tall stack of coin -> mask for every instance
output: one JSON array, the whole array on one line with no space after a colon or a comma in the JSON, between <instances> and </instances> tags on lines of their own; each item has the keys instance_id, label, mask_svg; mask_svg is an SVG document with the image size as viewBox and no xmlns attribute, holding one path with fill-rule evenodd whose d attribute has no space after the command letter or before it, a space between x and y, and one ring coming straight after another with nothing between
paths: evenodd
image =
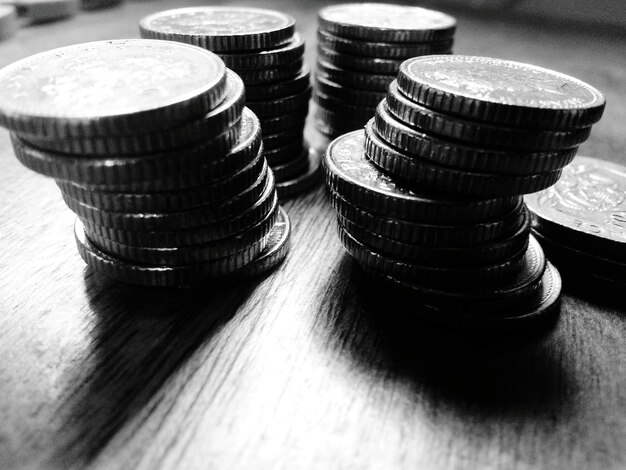
<instances>
[{"instance_id":1,"label":"tall stack of coin","mask_svg":"<svg viewBox=\"0 0 626 470\"><path fill-rule=\"evenodd\" d=\"M451 53L456 22L453 17L440 12L412 6L374 3L350 3L328 6L318 12L318 51L314 98L317 104L315 119L317 130L329 137L334 137L342 133L361 128L371 117L377 104L384 98L388 86L396 76L399 67L403 60L416 56Z\"/></svg>"},{"instance_id":2,"label":"tall stack of coin","mask_svg":"<svg viewBox=\"0 0 626 470\"><path fill-rule=\"evenodd\" d=\"M319 161L303 139L303 132L311 93L309 72L303 63L304 41L295 31L295 20L290 16L276 11L252 8L207 6L176 9L159 12L143 18L140 22L141 37L178 41L196 45L215 52L223 59L227 66L238 73L245 83L247 104L260 118L266 159L274 172L277 190L280 196L287 196L310 187L317 179Z\"/></svg>"},{"instance_id":3,"label":"tall stack of coin","mask_svg":"<svg viewBox=\"0 0 626 470\"><path fill-rule=\"evenodd\" d=\"M456 56L432 56L407 60L365 129L343 135L330 144L324 161L331 200L338 213L340 238L349 253L374 277L381 280L393 290L393 298L406 300L415 312L433 320L470 328L514 328L534 320L548 318L558 304L561 283L558 271L546 260L541 247L529 233L531 217L520 196L551 186L558 180L563 167L573 159L577 147L589 134L591 125L600 119L605 103L600 92L574 78L529 65L484 58Z\"/></svg>"},{"instance_id":4,"label":"tall stack of coin","mask_svg":"<svg viewBox=\"0 0 626 470\"><path fill-rule=\"evenodd\" d=\"M606 293L621 295L621 290L626 284L626 167L610 162L588 157L577 156L571 164L564 169L562 179L553 187L524 197L533 217L533 231L554 263L574 281L582 281L588 286Z\"/></svg>"},{"instance_id":5,"label":"tall stack of coin","mask_svg":"<svg viewBox=\"0 0 626 470\"><path fill-rule=\"evenodd\" d=\"M57 49L23 59L0 70L0 124L9 129L17 159L33 170L56 179L67 206L79 216L74 229L79 253L91 267L119 280L146 285L169 286L197 285L210 278L263 271L279 263L288 250L289 220L277 203L273 175L262 155L259 120L244 104L244 84L215 54L190 45L141 39L93 42Z\"/></svg>"}]
</instances>

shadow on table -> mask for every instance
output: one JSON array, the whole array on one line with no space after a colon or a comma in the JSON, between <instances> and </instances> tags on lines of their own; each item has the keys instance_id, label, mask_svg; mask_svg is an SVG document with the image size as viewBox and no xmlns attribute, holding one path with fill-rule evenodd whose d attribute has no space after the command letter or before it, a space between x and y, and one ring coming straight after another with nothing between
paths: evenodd
<instances>
[{"instance_id":1,"label":"shadow on table","mask_svg":"<svg viewBox=\"0 0 626 470\"><path fill-rule=\"evenodd\" d=\"M82 378L59 412L63 416L61 444L53 458L54 463L65 468L70 465L79 467L93 459L117 432L137 414L149 412L145 406L156 407L165 397L158 393L165 382L190 360L192 356L210 343L212 336L231 319L255 288L257 282L251 281L238 284L217 283L204 289L186 290L139 287L112 281L86 268L84 275L85 291L94 314L95 325L92 331L92 347L90 355L84 360Z\"/></svg>"},{"instance_id":2,"label":"shadow on table","mask_svg":"<svg viewBox=\"0 0 626 470\"><path fill-rule=\"evenodd\" d=\"M381 377L405 383L407 377L412 385L413 399L431 403L426 408L442 410L434 404L444 405L444 409L452 407L462 416L464 410L471 409L473 414L519 416L543 414L551 420L557 409L567 406L568 390L572 383L561 354L554 346L550 338L556 334L553 320L539 328L513 333L496 333L482 334L452 330L400 315L384 292L369 280L347 254L340 262L332 277L328 281L328 298L342 299L327 307L321 306L320 315L326 316L328 343L351 357L357 366L370 373L373 381Z\"/></svg>"}]
</instances>

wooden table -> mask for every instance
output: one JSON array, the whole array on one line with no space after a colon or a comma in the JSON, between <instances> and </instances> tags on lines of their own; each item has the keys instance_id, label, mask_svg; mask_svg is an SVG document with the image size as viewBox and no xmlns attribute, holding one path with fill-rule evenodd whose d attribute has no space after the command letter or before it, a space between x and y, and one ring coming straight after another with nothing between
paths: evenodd
<instances>
[{"instance_id":1,"label":"wooden table","mask_svg":"<svg viewBox=\"0 0 626 470\"><path fill-rule=\"evenodd\" d=\"M0 306L0 468L191 468L258 469L519 468L606 469L626 466L626 389L624 292L616 292L617 302L599 301L583 290L567 291L558 324L541 334L498 335L482 338L453 334L422 325L398 333L393 311L382 303L371 303L359 286L357 272L337 240L333 215L321 189L284 203L293 221L293 246L287 261L269 277L229 288L182 291L144 289L111 281L88 270L76 251L72 233L73 214L64 206L54 182L23 168L13 156L7 132L0 130ZM545 66L585 79L607 94L607 111L580 153L617 161L624 159L626 147L626 37L553 24L536 24L460 15L455 52L508 58ZM104 38L137 37L137 22L144 14L184 2L131 3L108 11L85 13L69 21L23 28L15 38L0 44L0 65L49 48ZM313 64L317 2L284 2L274 2L275 8L293 13L308 41L307 61Z\"/></svg>"}]
</instances>

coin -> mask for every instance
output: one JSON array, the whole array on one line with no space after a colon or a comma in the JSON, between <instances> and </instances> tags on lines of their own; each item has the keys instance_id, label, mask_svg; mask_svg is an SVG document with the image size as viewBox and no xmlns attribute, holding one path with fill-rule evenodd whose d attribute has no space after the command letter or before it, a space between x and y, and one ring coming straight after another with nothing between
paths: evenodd
<instances>
[{"instance_id":1,"label":"coin","mask_svg":"<svg viewBox=\"0 0 626 470\"><path fill-rule=\"evenodd\" d=\"M251 52L245 52L233 54L220 54L220 56L225 63L227 67L237 71L241 70L270 68L288 65L301 59L304 53L305 47L305 43L299 34L295 33L292 39L284 46L274 49Z\"/></svg>"},{"instance_id":2,"label":"coin","mask_svg":"<svg viewBox=\"0 0 626 470\"><path fill-rule=\"evenodd\" d=\"M249 101L259 101L275 99L298 94L304 92L310 88L310 72L305 65L296 77L275 83L246 83L246 95Z\"/></svg>"},{"instance_id":3,"label":"coin","mask_svg":"<svg viewBox=\"0 0 626 470\"><path fill-rule=\"evenodd\" d=\"M302 92L288 96L272 100L262 101L247 101L246 105L251 109L262 119L266 117L272 117L301 110L307 109L311 94L311 89L309 88Z\"/></svg>"},{"instance_id":4,"label":"coin","mask_svg":"<svg viewBox=\"0 0 626 470\"><path fill-rule=\"evenodd\" d=\"M287 44L294 36L295 20L291 16L272 10L244 7L220 7L205 6L175 9L158 12L141 19L139 24L141 37L184 42L217 52L243 52L273 49Z\"/></svg>"},{"instance_id":5,"label":"coin","mask_svg":"<svg viewBox=\"0 0 626 470\"><path fill-rule=\"evenodd\" d=\"M420 131L455 140L492 148L510 149L517 151L546 151L572 148L586 140L589 136L591 127L587 127L570 130L557 131L530 129L515 127L504 127L500 124L491 125L440 113L419 105L405 97L398 90L397 82L393 81L388 88L387 103L389 112L406 124Z\"/></svg>"},{"instance_id":6,"label":"coin","mask_svg":"<svg viewBox=\"0 0 626 470\"><path fill-rule=\"evenodd\" d=\"M271 134L278 133L287 130L297 128L303 129L304 128L307 115L306 111L300 110L274 117L264 117L262 125L264 133Z\"/></svg>"},{"instance_id":7,"label":"coin","mask_svg":"<svg viewBox=\"0 0 626 470\"><path fill-rule=\"evenodd\" d=\"M507 175L525 175L551 172L564 167L572 161L576 154L577 147L558 151L544 152L533 152L503 151L471 146L438 138L416 130L404 124L388 112L386 100L378 105L373 122L366 125L366 154L371 155L385 151L386 143L410 156L431 161L437 164L476 172L491 173Z\"/></svg>"},{"instance_id":8,"label":"coin","mask_svg":"<svg viewBox=\"0 0 626 470\"><path fill-rule=\"evenodd\" d=\"M342 100L325 95L318 90L317 89L313 95L315 103L320 107L325 108L330 111L337 113L342 113L347 116L352 120L362 122L363 124L372 117L376 105L361 105L347 104Z\"/></svg>"},{"instance_id":9,"label":"coin","mask_svg":"<svg viewBox=\"0 0 626 470\"><path fill-rule=\"evenodd\" d=\"M410 42L431 41L447 39L453 36L456 26L456 20L452 17L440 12L419 7L376 3L347 3L325 7L318 11L318 22L320 28L333 34L348 38L395 42Z\"/></svg>"},{"instance_id":10,"label":"coin","mask_svg":"<svg viewBox=\"0 0 626 470\"><path fill-rule=\"evenodd\" d=\"M358 72L362 72L376 74L389 74L396 75L403 60L399 59L385 59L360 56L340 53L323 47L318 45L317 50L318 56L318 60L322 60L337 67Z\"/></svg>"},{"instance_id":11,"label":"coin","mask_svg":"<svg viewBox=\"0 0 626 470\"><path fill-rule=\"evenodd\" d=\"M276 183L276 190L279 198L282 199L290 198L311 188L319 182L321 173L321 154L312 148L309 148L309 165L306 171L292 179L287 180Z\"/></svg>"},{"instance_id":12,"label":"coin","mask_svg":"<svg viewBox=\"0 0 626 470\"><path fill-rule=\"evenodd\" d=\"M398 88L408 97L426 107L436 111L503 126L516 126L543 129L564 129L589 127L600 119L605 105L605 98L597 89L575 78L547 69L527 64L490 58L458 55L421 57L410 59L401 65L398 75Z\"/></svg>"},{"instance_id":13,"label":"coin","mask_svg":"<svg viewBox=\"0 0 626 470\"><path fill-rule=\"evenodd\" d=\"M487 307L482 311L469 311L462 309L445 308L434 303L426 303L417 301L416 296L410 294L403 285L394 284L390 277L391 287L385 294L397 305L401 307L400 311L411 318L418 318L433 323L458 330L471 331L479 333L515 331L544 323L552 320L560 311L560 298L562 283L558 270L548 262L540 283L540 288L532 298L520 303L514 308L506 308L496 313Z\"/></svg>"},{"instance_id":14,"label":"coin","mask_svg":"<svg viewBox=\"0 0 626 470\"><path fill-rule=\"evenodd\" d=\"M297 157L301 153L304 143L304 139L295 141L278 148L269 150L264 150L264 156L271 167L272 165L278 165Z\"/></svg>"},{"instance_id":15,"label":"coin","mask_svg":"<svg viewBox=\"0 0 626 470\"><path fill-rule=\"evenodd\" d=\"M475 288L469 288L463 285L455 289L447 286L443 289L429 287L419 284L408 283L388 274L370 269L366 269L367 273L384 281L401 285L405 291L404 296L415 296L415 302L427 302L440 307L450 308L465 312L484 312L515 308L521 303L531 300L541 288L541 280L545 271L547 263L542 248L532 235L524 250L524 255L521 268L511 279L489 288L482 286Z\"/></svg>"},{"instance_id":16,"label":"coin","mask_svg":"<svg viewBox=\"0 0 626 470\"><path fill-rule=\"evenodd\" d=\"M525 196L526 202L533 215L533 226L536 231L551 239L593 255L626 262L626 167L606 161L579 155L563 172L562 179L552 187L540 192Z\"/></svg>"},{"instance_id":17,"label":"coin","mask_svg":"<svg viewBox=\"0 0 626 470\"><path fill-rule=\"evenodd\" d=\"M276 182L286 181L298 176L306 172L309 166L309 155L308 148L302 148L299 156L284 163L277 165L272 165L272 170L276 178Z\"/></svg>"},{"instance_id":18,"label":"coin","mask_svg":"<svg viewBox=\"0 0 626 470\"><path fill-rule=\"evenodd\" d=\"M280 66L274 68L252 69L243 69L236 71L246 84L264 84L284 81L295 78L302 72L303 63L303 58L300 58L289 64Z\"/></svg>"},{"instance_id":19,"label":"coin","mask_svg":"<svg viewBox=\"0 0 626 470\"><path fill-rule=\"evenodd\" d=\"M98 135L116 135L134 132L148 132L173 127L206 114L223 100L226 87L225 65L216 55L187 45L168 42L130 39L92 42L55 49L25 58L0 70L0 125L23 134L55 137L59 139Z\"/></svg>"},{"instance_id":20,"label":"coin","mask_svg":"<svg viewBox=\"0 0 626 470\"><path fill-rule=\"evenodd\" d=\"M477 265L473 266L447 267L423 265L415 264L386 257L372 250L346 231L344 227L338 226L339 237L343 245L351 256L360 264L377 271L387 273L396 278L430 286L439 286L443 285L452 287L456 285L473 286L495 286L510 279L519 271L523 264L524 252L518 253L510 259L493 264Z\"/></svg>"},{"instance_id":21,"label":"coin","mask_svg":"<svg viewBox=\"0 0 626 470\"><path fill-rule=\"evenodd\" d=\"M318 43L323 47L347 54L388 59L407 59L412 57L433 54L447 53L451 51L453 41L449 40L433 42L407 42L399 43L362 41L357 39L339 37L319 28L317 35Z\"/></svg>"},{"instance_id":22,"label":"coin","mask_svg":"<svg viewBox=\"0 0 626 470\"><path fill-rule=\"evenodd\" d=\"M277 207L277 198L274 190L273 183L266 186L266 191L255 205L234 217L206 225L184 229L178 229L174 228L168 231L137 231L123 230L98 224L86 219L81 219L89 233L95 233L102 237L115 240L122 244L149 247L172 247L202 244L230 237L257 224Z\"/></svg>"},{"instance_id":23,"label":"coin","mask_svg":"<svg viewBox=\"0 0 626 470\"><path fill-rule=\"evenodd\" d=\"M350 117L339 111L332 111L320 106L316 106L315 113L315 119L316 125L319 124L333 130L338 134L342 134L357 130L362 129L363 125L361 121L349 119Z\"/></svg>"},{"instance_id":24,"label":"coin","mask_svg":"<svg viewBox=\"0 0 626 470\"><path fill-rule=\"evenodd\" d=\"M67 17L74 16L79 10L79 0L16 0L14 4L18 8L20 16L27 18L32 23L36 23L45 22Z\"/></svg>"},{"instance_id":25,"label":"coin","mask_svg":"<svg viewBox=\"0 0 626 470\"><path fill-rule=\"evenodd\" d=\"M213 261L230 256L245 250L252 245L258 244L258 255L264 249L267 243L267 239L278 218L279 210L275 210L269 214L261 222L246 230L230 237L205 244L163 248L126 245L94 234L87 231L87 235L91 242L107 254L128 261L153 266L165 265L170 266L178 266Z\"/></svg>"},{"instance_id":26,"label":"coin","mask_svg":"<svg viewBox=\"0 0 626 470\"><path fill-rule=\"evenodd\" d=\"M395 150L380 139L376 140L370 122L366 131L368 142L375 142L375 145L368 146L365 153L368 159L374 164L386 172L392 178L420 191L436 191L453 194L459 196L464 194L476 197L495 197L510 196L531 193L547 188L558 181L562 170L558 170L547 173L524 175L502 175L474 172L468 170L445 167L428 160L424 160L408 156Z\"/></svg>"},{"instance_id":27,"label":"coin","mask_svg":"<svg viewBox=\"0 0 626 470\"><path fill-rule=\"evenodd\" d=\"M264 133L263 138L263 144L265 149L268 150L275 149L283 146L295 141L302 141L303 129L298 127L296 127L274 134Z\"/></svg>"},{"instance_id":28,"label":"coin","mask_svg":"<svg viewBox=\"0 0 626 470\"><path fill-rule=\"evenodd\" d=\"M501 238L510 236L518 230L524 223L524 210L521 204L507 214L490 220L473 223L450 223L446 225L438 223L415 222L388 216L383 216L369 212L343 198L334 192L330 191L329 197L331 204L339 215L373 232L388 238L402 242L433 246L471 246L476 244L485 243Z\"/></svg>"},{"instance_id":29,"label":"coin","mask_svg":"<svg viewBox=\"0 0 626 470\"><path fill-rule=\"evenodd\" d=\"M322 76L318 75L316 78L316 90L323 95L336 100L342 100L345 104L359 106L376 106L381 100L385 98L386 94L382 92L376 92L369 90L361 90L350 87L343 86L326 79Z\"/></svg>"},{"instance_id":30,"label":"coin","mask_svg":"<svg viewBox=\"0 0 626 470\"><path fill-rule=\"evenodd\" d=\"M419 264L446 266L461 266L481 264L491 264L503 259L512 257L517 253L526 249L530 230L530 214L524 210L524 221L515 233L509 236L500 238L484 243L467 246L432 246L408 243L385 237L340 215L337 216L340 223L350 233L365 244L381 254L394 258Z\"/></svg>"},{"instance_id":31,"label":"coin","mask_svg":"<svg viewBox=\"0 0 626 470\"><path fill-rule=\"evenodd\" d=\"M219 277L238 271L258 256L262 249L263 242L261 241L249 246L245 250L230 256L207 262L181 266L149 266L128 262L108 255L96 247L85 234L85 230L78 219L75 225L75 237L79 253L83 259L91 268L119 281L142 285L168 287L184 287L193 286L212 278Z\"/></svg>"},{"instance_id":32,"label":"coin","mask_svg":"<svg viewBox=\"0 0 626 470\"><path fill-rule=\"evenodd\" d=\"M424 221L442 223L465 223L491 219L506 213L519 203L519 197L484 199L438 195L434 197L419 194L403 186L376 168L366 157L364 151L364 131L355 131L338 138L329 145L324 158L327 186L354 204L375 214L414 221Z\"/></svg>"},{"instance_id":33,"label":"coin","mask_svg":"<svg viewBox=\"0 0 626 470\"><path fill-rule=\"evenodd\" d=\"M221 104L200 118L191 121L179 126L155 132L139 133L132 133L116 135L76 137L60 140L52 136L42 137L25 134L17 134L37 148L56 152L87 156L119 156L145 154L190 146L219 136L240 119L244 105L244 84L238 76L231 71L227 71L226 97Z\"/></svg>"},{"instance_id":34,"label":"coin","mask_svg":"<svg viewBox=\"0 0 626 470\"><path fill-rule=\"evenodd\" d=\"M289 217L282 207L278 206L278 219L271 231L265 248L258 257L234 274L235 276L242 277L258 276L274 269L284 261L290 249L290 239L291 225Z\"/></svg>"},{"instance_id":35,"label":"coin","mask_svg":"<svg viewBox=\"0 0 626 470\"><path fill-rule=\"evenodd\" d=\"M336 83L348 87L353 87L362 90L370 90L378 92L386 92L389 85L395 78L395 74L378 74L352 71L347 69L343 69L320 59L317 60L317 75Z\"/></svg>"}]
</instances>

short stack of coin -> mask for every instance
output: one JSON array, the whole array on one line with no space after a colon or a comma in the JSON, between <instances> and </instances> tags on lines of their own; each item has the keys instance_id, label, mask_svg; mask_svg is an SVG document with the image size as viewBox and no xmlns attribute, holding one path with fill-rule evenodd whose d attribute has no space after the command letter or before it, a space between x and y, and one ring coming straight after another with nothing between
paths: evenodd
<instances>
[{"instance_id":1,"label":"short stack of coin","mask_svg":"<svg viewBox=\"0 0 626 470\"><path fill-rule=\"evenodd\" d=\"M403 60L413 57L434 54L450 54L452 50L456 21L453 17L440 12L412 6L374 3L350 3L328 6L318 12L318 50L314 98L317 104L315 122L317 129L327 137L334 137L342 133L361 128L371 117L377 104L384 98L388 86L396 76L399 67Z\"/></svg>"},{"instance_id":2,"label":"short stack of coin","mask_svg":"<svg viewBox=\"0 0 626 470\"><path fill-rule=\"evenodd\" d=\"M550 258L567 276L566 280L582 281L585 286L606 294L621 295L621 289L626 286L626 167L610 162L588 157L577 156L571 164L564 169L562 177L554 187L524 197L532 216L533 233L545 249Z\"/></svg>"},{"instance_id":3,"label":"short stack of coin","mask_svg":"<svg viewBox=\"0 0 626 470\"><path fill-rule=\"evenodd\" d=\"M262 272L281 262L288 248L289 220L277 203L273 175L262 155L260 124L253 112L244 107L244 84L215 54L186 44L138 39L93 42L57 49L23 59L0 70L0 124L10 129L14 151L19 160L34 171L55 178L68 207L78 215L74 233L80 254L91 267L115 279L138 284L173 287L198 285L211 278Z\"/></svg>"},{"instance_id":4,"label":"short stack of coin","mask_svg":"<svg viewBox=\"0 0 626 470\"><path fill-rule=\"evenodd\" d=\"M331 142L324 161L331 200L338 213L340 238L347 250L368 273L392 289L394 299L404 300L416 313L435 321L466 328L514 328L548 317L557 310L561 283L558 271L546 260L541 247L529 233L531 217L520 196L554 185L563 167L573 159L577 147L589 134L591 125L601 117L605 100L597 90L573 78L528 65L490 59L455 56L436 56L410 59L401 65L397 83L393 82L365 131L351 132Z\"/></svg>"},{"instance_id":5,"label":"short stack of coin","mask_svg":"<svg viewBox=\"0 0 626 470\"><path fill-rule=\"evenodd\" d=\"M308 188L317 181L319 160L304 141L303 134L311 92L309 71L303 64L304 40L295 31L295 20L291 16L272 10L238 7L217 7L207 6L167 10L150 15L140 20L140 31L143 38L172 40L193 44L215 52L223 59L227 66L239 74L245 83L247 104L259 117L261 123L265 156L275 175L277 191L281 197L288 196Z\"/></svg>"}]
</instances>

